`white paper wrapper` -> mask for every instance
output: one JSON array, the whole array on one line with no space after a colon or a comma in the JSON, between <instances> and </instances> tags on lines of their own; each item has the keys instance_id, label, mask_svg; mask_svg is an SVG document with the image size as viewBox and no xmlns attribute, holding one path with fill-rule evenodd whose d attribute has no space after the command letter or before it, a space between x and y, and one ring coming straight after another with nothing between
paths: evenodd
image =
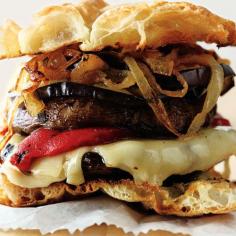
<instances>
[{"instance_id":1,"label":"white paper wrapper","mask_svg":"<svg viewBox=\"0 0 236 236\"><path fill-rule=\"evenodd\" d=\"M105 223L108 225L114 225L124 230L124 232L132 232L136 235L142 232L146 233L151 230L163 230L170 231L173 233L180 233L191 234L192 236L207 235L222 236L224 235L231 236L236 236L236 213L216 216L208 216L190 219L171 217L166 217L155 215L148 216L135 211L122 202L114 200L110 198L101 196L103 197L95 197L72 202L68 202L33 208L12 208L4 206L0 206L0 228L4 230L14 229L27 229L31 230L35 229L40 230L42 234L52 233L58 230L67 229L71 234L77 230L83 231L86 228L95 224L99 225Z\"/></svg>"}]
</instances>

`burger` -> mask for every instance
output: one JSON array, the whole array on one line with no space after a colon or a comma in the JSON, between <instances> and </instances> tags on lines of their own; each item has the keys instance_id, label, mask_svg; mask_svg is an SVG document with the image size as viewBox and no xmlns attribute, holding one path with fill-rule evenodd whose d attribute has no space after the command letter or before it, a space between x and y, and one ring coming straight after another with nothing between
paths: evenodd
<instances>
[{"instance_id":1,"label":"burger","mask_svg":"<svg viewBox=\"0 0 236 236\"><path fill-rule=\"evenodd\" d=\"M230 66L228 60L220 58L215 51L205 50L198 42L215 43L220 47L236 45L236 27L234 23L213 14L205 8L182 2L171 2L139 3L114 6L110 6L101 0L94 0L49 7L35 15L33 22L28 28L22 28L10 20L1 28L0 51L1 58L27 56L27 62L21 67L8 93L5 107L2 113L1 139L1 186L0 203L14 207L36 206L87 197L98 192L102 192L116 199L128 202L141 203L143 207L164 215L191 216L225 213L236 209L236 186L214 170L215 164L227 160L231 155L236 154L236 132L230 127L230 123L217 113L217 100L234 86L234 72Z\"/></svg>"}]
</instances>

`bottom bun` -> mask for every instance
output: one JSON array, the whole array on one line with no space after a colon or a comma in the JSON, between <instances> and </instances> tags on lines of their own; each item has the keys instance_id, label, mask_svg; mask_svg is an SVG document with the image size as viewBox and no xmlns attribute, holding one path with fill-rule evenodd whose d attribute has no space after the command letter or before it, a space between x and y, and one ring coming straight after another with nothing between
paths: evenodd
<instances>
[{"instance_id":1,"label":"bottom bun","mask_svg":"<svg viewBox=\"0 0 236 236\"><path fill-rule=\"evenodd\" d=\"M15 207L32 206L42 205L81 198L100 190L114 198L128 202L141 202L146 209L151 209L162 215L173 215L190 217L213 213L214 214L221 214L236 210L236 184L227 181L213 174L206 173L200 175L195 179L188 182L184 181L184 182L168 184L168 186L154 186L146 183L144 184L136 184L131 180L109 181L101 180L88 182L79 186L70 185L63 182L51 184L50 186L42 188L34 188L30 189L17 186L9 182L9 181L5 175L1 174L1 180L0 203L3 204Z\"/></svg>"}]
</instances>

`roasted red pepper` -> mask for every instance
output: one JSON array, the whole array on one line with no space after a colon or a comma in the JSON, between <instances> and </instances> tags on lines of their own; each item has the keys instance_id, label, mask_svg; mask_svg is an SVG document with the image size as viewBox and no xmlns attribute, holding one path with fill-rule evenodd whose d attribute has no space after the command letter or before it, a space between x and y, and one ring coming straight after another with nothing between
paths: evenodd
<instances>
[{"instance_id":1,"label":"roasted red pepper","mask_svg":"<svg viewBox=\"0 0 236 236\"><path fill-rule=\"evenodd\" d=\"M124 129L114 128L90 128L71 130L62 132L48 129L40 128L32 133L19 144L18 151L11 157L10 162L14 165L18 167L21 171L26 172L30 170L31 165L34 160L43 157L48 157L53 156L84 146L90 146L108 143L118 140L126 138L131 136L130 132Z\"/></svg>"},{"instance_id":2,"label":"roasted red pepper","mask_svg":"<svg viewBox=\"0 0 236 236\"><path fill-rule=\"evenodd\" d=\"M224 118L219 114L216 114L216 115L213 120L211 124L212 127L223 126L231 126L231 125L230 121Z\"/></svg>"}]
</instances>

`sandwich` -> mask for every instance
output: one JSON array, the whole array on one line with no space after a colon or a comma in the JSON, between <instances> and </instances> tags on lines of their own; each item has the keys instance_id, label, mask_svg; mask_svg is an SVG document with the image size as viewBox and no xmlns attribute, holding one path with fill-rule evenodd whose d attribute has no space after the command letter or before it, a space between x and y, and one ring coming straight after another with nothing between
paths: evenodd
<instances>
[{"instance_id":1,"label":"sandwich","mask_svg":"<svg viewBox=\"0 0 236 236\"><path fill-rule=\"evenodd\" d=\"M168 2L140 3L111 6L101 0L92 0L79 3L48 7L36 14L32 24L24 29L12 21L8 21L1 29L0 44L0 59L27 56L26 62L21 66L8 92L4 109L1 115L1 172L0 203L14 207L36 206L84 198L100 192L123 201L142 204L144 208L162 215L191 216L226 213L236 209L236 185L214 170L216 164L228 160L230 156L236 154L236 131L231 127L229 121L217 114L217 100L234 86L234 72L228 60L220 58L216 51L204 49L199 42L214 43L219 47L236 45L236 23L213 14L205 8L184 2Z\"/></svg>"}]
</instances>

